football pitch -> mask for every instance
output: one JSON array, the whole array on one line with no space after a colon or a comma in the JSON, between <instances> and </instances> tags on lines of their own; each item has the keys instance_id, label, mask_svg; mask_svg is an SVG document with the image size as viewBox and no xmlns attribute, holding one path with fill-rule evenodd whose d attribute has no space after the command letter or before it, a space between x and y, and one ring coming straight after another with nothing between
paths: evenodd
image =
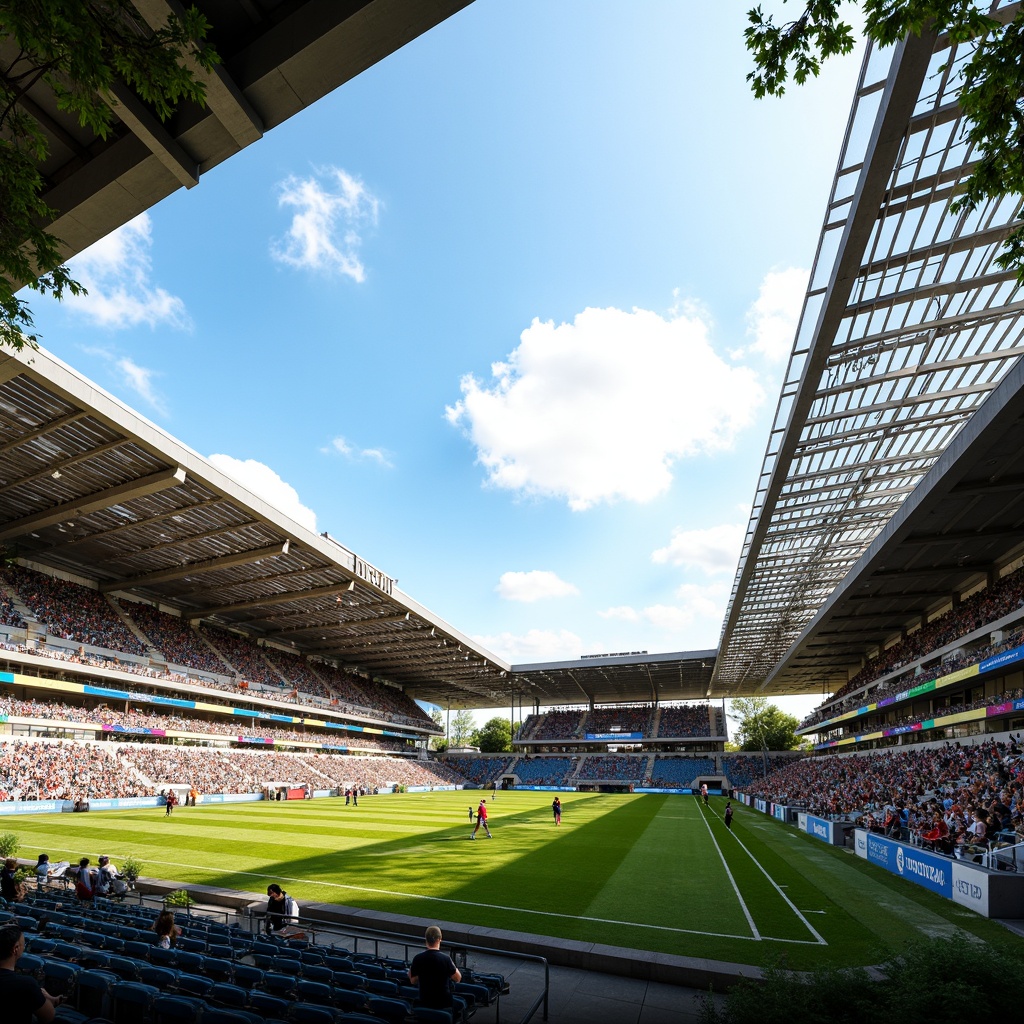
<instances>
[{"instance_id":1,"label":"football pitch","mask_svg":"<svg viewBox=\"0 0 1024 1024\"><path fill-rule=\"evenodd\" d=\"M712 796L709 809L693 796L562 794L562 826L554 827L550 792L503 792L488 801L493 838L471 842L468 809L479 801L480 791L372 795L353 808L337 797L301 802L214 805L178 809L167 819L162 809L4 818L0 830L18 833L23 858L47 851L52 861L107 854L118 864L129 853L141 861L146 876L261 892L269 882L279 882L300 902L331 902L380 911L758 966L783 960L793 969L872 963L916 940L963 932L1022 954L1024 943L1001 926L743 806L737 806L731 833L721 820L725 799Z\"/></svg>"}]
</instances>

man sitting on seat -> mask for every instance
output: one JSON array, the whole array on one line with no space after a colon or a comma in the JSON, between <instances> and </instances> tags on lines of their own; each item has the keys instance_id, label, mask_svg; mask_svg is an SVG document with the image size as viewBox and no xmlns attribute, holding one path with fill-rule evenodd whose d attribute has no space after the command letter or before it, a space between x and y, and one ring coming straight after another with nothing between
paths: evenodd
<instances>
[{"instance_id":1,"label":"man sitting on seat","mask_svg":"<svg viewBox=\"0 0 1024 1024\"><path fill-rule=\"evenodd\" d=\"M453 986L461 981L462 976L451 957L439 951L443 932L436 926L429 926L425 934L426 949L413 958L408 973L410 984L419 986L419 1005L435 1009L450 1009L453 1005Z\"/></svg>"}]
</instances>

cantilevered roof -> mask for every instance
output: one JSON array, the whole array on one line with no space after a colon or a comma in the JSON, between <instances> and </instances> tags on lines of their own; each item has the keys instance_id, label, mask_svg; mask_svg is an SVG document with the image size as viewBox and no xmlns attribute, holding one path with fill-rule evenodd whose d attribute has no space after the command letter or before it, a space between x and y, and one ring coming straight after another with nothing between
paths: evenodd
<instances>
[{"instance_id":1,"label":"cantilevered roof","mask_svg":"<svg viewBox=\"0 0 1024 1024\"><path fill-rule=\"evenodd\" d=\"M602 656L548 665L512 667L401 591L387 573L333 539L307 530L225 475L200 456L43 350L18 354L0 353L0 543L6 552L32 565L85 578L102 592L155 603L178 613L349 667L398 684L416 698L456 708L705 698L715 652Z\"/></svg>"},{"instance_id":2,"label":"cantilevered roof","mask_svg":"<svg viewBox=\"0 0 1024 1024\"><path fill-rule=\"evenodd\" d=\"M127 87L115 86L111 104L116 124L105 141L58 107L55 97L42 81L33 85L18 103L44 129L50 154L39 167L45 186L43 198L58 216L49 229L62 240L65 259L71 257L181 187L193 188L206 172L262 137L265 133L461 9L472 0L188 0L204 14L211 25L210 38L223 62L211 73L197 72L206 85L206 108L184 103L170 122L161 123ZM175 0L134 0L140 33L161 25L177 6ZM0 56L6 68L16 53L11 40L0 38Z\"/></svg>"},{"instance_id":3,"label":"cantilevered roof","mask_svg":"<svg viewBox=\"0 0 1024 1024\"><path fill-rule=\"evenodd\" d=\"M1017 567L1024 553L1024 363L1018 362L866 551L855 568L831 596L765 683L762 693L781 694L810 690L832 692L848 680L865 650L877 650L904 631L923 624L928 616L977 586L992 581L1001 569Z\"/></svg>"},{"instance_id":4,"label":"cantilevered roof","mask_svg":"<svg viewBox=\"0 0 1024 1024\"><path fill-rule=\"evenodd\" d=\"M276 642L402 684L412 692L417 685L443 686L457 706L490 706L506 704L511 667L401 592L390 576L337 542L300 526L216 469L211 464L43 350L16 355L0 353L0 541L7 553L34 564L83 576L104 592L150 601L212 623Z\"/></svg>"},{"instance_id":5,"label":"cantilevered roof","mask_svg":"<svg viewBox=\"0 0 1024 1024\"><path fill-rule=\"evenodd\" d=\"M1024 301L1013 274L994 265L1002 243L1021 209L1019 196L986 203L971 213L952 214L950 205L977 156L964 137L964 120L957 103L958 75L969 49L925 33L884 52L870 48L866 54L802 314L769 441L723 631L713 682L714 693L723 697L757 690L936 462L1014 366L1023 348L1020 314ZM812 674L775 675L782 693L821 690ZM918 582L910 588L942 595Z\"/></svg>"}]
</instances>

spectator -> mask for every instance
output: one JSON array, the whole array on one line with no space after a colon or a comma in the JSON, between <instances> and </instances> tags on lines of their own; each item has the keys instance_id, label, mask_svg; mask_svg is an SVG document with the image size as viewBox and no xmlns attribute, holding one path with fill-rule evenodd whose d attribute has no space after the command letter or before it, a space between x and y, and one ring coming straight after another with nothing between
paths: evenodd
<instances>
[{"instance_id":1,"label":"spectator","mask_svg":"<svg viewBox=\"0 0 1024 1024\"><path fill-rule=\"evenodd\" d=\"M25 950L25 939L18 924L9 923L0 926L0 1004L5 1008L4 1019L7 1024L31 1024L33 1018L41 1024L48 1024L55 1018L55 1008L63 1002L63 996L52 997L30 973L16 973L16 963Z\"/></svg>"},{"instance_id":2,"label":"spectator","mask_svg":"<svg viewBox=\"0 0 1024 1024\"><path fill-rule=\"evenodd\" d=\"M443 932L436 926L429 926L425 934L426 950L419 953L413 958L408 971L409 983L420 986L418 1004L425 1007L437 1009L446 1009L453 1006L453 986L461 981L461 973L449 956L439 951Z\"/></svg>"}]
</instances>

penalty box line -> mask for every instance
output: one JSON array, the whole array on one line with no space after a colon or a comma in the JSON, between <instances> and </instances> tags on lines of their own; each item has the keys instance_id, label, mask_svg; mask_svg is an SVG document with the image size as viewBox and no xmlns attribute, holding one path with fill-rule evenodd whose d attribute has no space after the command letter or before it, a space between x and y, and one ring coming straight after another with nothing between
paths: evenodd
<instances>
[{"instance_id":1,"label":"penalty box line","mask_svg":"<svg viewBox=\"0 0 1024 1024\"><path fill-rule=\"evenodd\" d=\"M769 941L801 945L813 944L806 940L780 939L721 933L581 915L536 910L462 900L327 881L319 879L306 879L280 875L270 876L265 873L233 869L230 873L251 876L257 878L322 886L339 889L442 903L537 916L589 922L657 931L733 940L754 941ZM198 870L207 870L205 866L147 859L147 863Z\"/></svg>"},{"instance_id":2,"label":"penalty box line","mask_svg":"<svg viewBox=\"0 0 1024 1024\"><path fill-rule=\"evenodd\" d=\"M790 908L794 914L814 937L814 942L809 944L828 946L827 942L813 927L802 912L798 909L792 901L738 836L730 828L729 833L771 885ZM701 811L710 831L710 812Z\"/></svg>"}]
</instances>

